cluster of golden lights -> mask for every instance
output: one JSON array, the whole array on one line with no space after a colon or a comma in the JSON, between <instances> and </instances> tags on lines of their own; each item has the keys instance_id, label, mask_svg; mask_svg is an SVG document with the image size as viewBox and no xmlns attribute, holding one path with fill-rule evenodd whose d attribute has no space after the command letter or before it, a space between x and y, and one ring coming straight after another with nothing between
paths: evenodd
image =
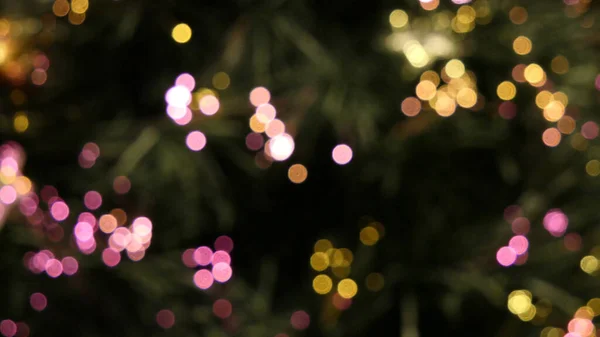
<instances>
[{"instance_id":1,"label":"cluster of golden lights","mask_svg":"<svg viewBox=\"0 0 600 337\"><path fill-rule=\"evenodd\" d=\"M439 116L446 117L453 115L458 107L474 110L480 109L482 105L483 97L478 95L475 74L467 70L463 62L457 59L453 59L448 61L439 74L435 71L429 70L422 73L420 80L415 89L416 97L409 97L403 100L401 107L402 112L407 116L412 117L418 115L422 110L429 109L433 109Z\"/></svg>"}]
</instances>

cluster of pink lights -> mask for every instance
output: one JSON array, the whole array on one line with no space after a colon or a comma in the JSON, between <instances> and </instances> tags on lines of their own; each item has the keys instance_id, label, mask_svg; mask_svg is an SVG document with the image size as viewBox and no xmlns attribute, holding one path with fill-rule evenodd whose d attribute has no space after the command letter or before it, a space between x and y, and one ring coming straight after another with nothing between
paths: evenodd
<instances>
[{"instance_id":1,"label":"cluster of pink lights","mask_svg":"<svg viewBox=\"0 0 600 337\"><path fill-rule=\"evenodd\" d=\"M210 288L214 282L223 283L228 282L232 275L231 260L230 252L233 250L233 241L230 237L223 235L216 239L214 245L214 252L209 246L202 246L195 249L191 248L183 252L182 257L182 261L187 267L191 268L202 267L193 275L193 282L199 288L205 290ZM209 264L213 267L209 270L208 268Z\"/></svg>"},{"instance_id":2,"label":"cluster of pink lights","mask_svg":"<svg viewBox=\"0 0 600 337\"><path fill-rule=\"evenodd\" d=\"M505 219L511 224L512 231L515 235L510 239L508 245L500 248L496 254L496 258L499 264L506 267L513 265L521 265L527 262L529 242L526 236L530 229L530 222L527 218L522 216L520 207L513 205L506 208L504 214ZM576 233L570 233L565 236L568 226L569 220L565 213L558 209L550 209L545 215L543 219L543 226L554 237L565 237L563 238L565 248L570 251L578 251L581 247L581 236Z\"/></svg>"},{"instance_id":3,"label":"cluster of pink lights","mask_svg":"<svg viewBox=\"0 0 600 337\"><path fill-rule=\"evenodd\" d=\"M56 278L62 275L71 276L75 274L78 271L79 267L78 261L72 256L67 256L60 259L56 257L50 250L42 250L37 253L31 252L26 253L24 257L24 264L30 271L36 274L40 274L44 272L51 278Z\"/></svg>"},{"instance_id":4,"label":"cluster of pink lights","mask_svg":"<svg viewBox=\"0 0 600 337\"><path fill-rule=\"evenodd\" d=\"M295 147L295 143L293 137L288 133L286 133L286 126L284 122L277 118L277 109L270 103L271 95L268 89L264 87L256 87L249 93L249 100L251 105L255 107L255 112L253 117L264 126L264 132L268 138L266 142L261 134L257 133L251 133L246 138L246 144L249 149L254 150L260 150L264 146L264 152L267 159L278 161L283 161L289 158L293 154Z\"/></svg>"},{"instance_id":5,"label":"cluster of pink lights","mask_svg":"<svg viewBox=\"0 0 600 337\"><path fill-rule=\"evenodd\" d=\"M194 90L196 83L194 77L186 72L177 77L174 86L168 89L165 95L165 100L167 104L166 114L178 125L186 125L190 123L193 117L192 109L194 110L198 110L203 114L209 116L216 114L220 107L220 103L217 97L211 94L207 94L201 97L198 102L198 106L191 106L193 98L192 90Z\"/></svg>"},{"instance_id":6,"label":"cluster of pink lights","mask_svg":"<svg viewBox=\"0 0 600 337\"><path fill-rule=\"evenodd\" d=\"M518 206L514 205L506 208L504 215L505 219L510 223L514 236L509 241L507 246L504 246L499 249L496 254L496 259L499 264L505 267L513 265L521 265L527 262L528 256L529 241L526 236L530 229L530 221L525 217L521 216L521 210Z\"/></svg>"},{"instance_id":7,"label":"cluster of pink lights","mask_svg":"<svg viewBox=\"0 0 600 337\"><path fill-rule=\"evenodd\" d=\"M92 142L88 142L83 146L82 150L79 155L78 158L79 165L83 168L90 168L94 166L97 160L100 155L100 149L97 144Z\"/></svg>"},{"instance_id":8,"label":"cluster of pink lights","mask_svg":"<svg viewBox=\"0 0 600 337\"><path fill-rule=\"evenodd\" d=\"M133 220L132 224L128 227L116 227L116 220L113 216L108 214L101 218L103 225L102 231L109 235L108 242L108 247L102 251L102 259L105 264L110 267L114 267L120 263L121 259L121 252L125 251L130 260L135 261L141 260L144 256L151 243L153 224L147 217L139 217Z\"/></svg>"}]
</instances>

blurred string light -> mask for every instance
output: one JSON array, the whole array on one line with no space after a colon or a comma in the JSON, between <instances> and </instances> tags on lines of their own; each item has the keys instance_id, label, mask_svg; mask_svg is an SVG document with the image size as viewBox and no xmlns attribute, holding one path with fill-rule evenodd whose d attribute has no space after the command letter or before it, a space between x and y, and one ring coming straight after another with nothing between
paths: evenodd
<instances>
[{"instance_id":1,"label":"blurred string light","mask_svg":"<svg viewBox=\"0 0 600 337\"><path fill-rule=\"evenodd\" d=\"M419 83L415 86L415 93L416 97L408 97L404 99L401 105L401 109L404 114L409 117L417 116L423 109L433 109L439 116L446 117L453 115L458 107L475 110L480 108L476 105L481 99L477 92L475 76L472 72L468 71L462 61L458 59L450 59L442 69L439 74L432 70L427 70L421 74Z\"/></svg>"},{"instance_id":2,"label":"blurred string light","mask_svg":"<svg viewBox=\"0 0 600 337\"><path fill-rule=\"evenodd\" d=\"M192 31L190 27L185 23L180 23L173 27L171 34L172 37L175 42L182 44L189 42L192 36Z\"/></svg>"},{"instance_id":3,"label":"blurred string light","mask_svg":"<svg viewBox=\"0 0 600 337\"><path fill-rule=\"evenodd\" d=\"M353 252L347 248L336 248L330 240L326 239L320 239L315 242L313 253L309 260L311 268L319 273L313 278L312 287L315 292L320 295L326 295L334 292L331 298L333 306L339 310L345 310L349 308L351 304L351 299L356 296L359 290L357 282L349 276L354 258ZM359 239L364 245L371 246L377 243L380 238L384 235L385 230L382 223L372 221L362 229L359 235ZM370 273L365 280L365 285L368 290L374 292L381 290L384 285L384 277L379 273ZM332 275L327 274L328 268Z\"/></svg>"},{"instance_id":4,"label":"blurred string light","mask_svg":"<svg viewBox=\"0 0 600 337\"><path fill-rule=\"evenodd\" d=\"M212 287L214 282L225 283L231 279L233 271L231 265L231 256L230 254L233 249L234 243L230 236L222 235L216 239L213 246L214 250L207 246L201 246L195 249L187 249L182 253L181 258L184 265L189 268L202 267L193 274L192 282L200 289L206 290ZM209 264L213 267L209 270L208 268Z\"/></svg>"}]
</instances>

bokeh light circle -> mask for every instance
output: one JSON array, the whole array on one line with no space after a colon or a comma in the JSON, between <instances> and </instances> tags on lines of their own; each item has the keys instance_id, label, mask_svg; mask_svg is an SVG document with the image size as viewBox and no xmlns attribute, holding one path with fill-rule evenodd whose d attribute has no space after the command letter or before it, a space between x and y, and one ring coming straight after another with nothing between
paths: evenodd
<instances>
[{"instance_id":1,"label":"bokeh light circle","mask_svg":"<svg viewBox=\"0 0 600 337\"><path fill-rule=\"evenodd\" d=\"M345 165L349 163L352 159L353 155L353 151L352 150L348 145L344 144L340 144L340 145L335 146L333 150L332 151L332 157L335 163L339 165Z\"/></svg>"}]
</instances>

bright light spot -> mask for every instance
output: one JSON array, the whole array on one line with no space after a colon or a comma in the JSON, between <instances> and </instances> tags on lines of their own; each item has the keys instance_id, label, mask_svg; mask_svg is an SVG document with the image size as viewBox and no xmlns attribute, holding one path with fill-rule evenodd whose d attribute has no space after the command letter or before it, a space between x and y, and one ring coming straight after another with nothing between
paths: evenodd
<instances>
[{"instance_id":1,"label":"bright light spot","mask_svg":"<svg viewBox=\"0 0 600 337\"><path fill-rule=\"evenodd\" d=\"M591 274L595 272L599 269L599 263L598 259L594 256L590 255L583 257L580 262L580 266L583 271L589 274Z\"/></svg>"},{"instance_id":2,"label":"bright light spot","mask_svg":"<svg viewBox=\"0 0 600 337\"><path fill-rule=\"evenodd\" d=\"M184 73L180 75L176 78L175 85L178 86L184 86L190 92L194 90L195 86L195 80L193 76L188 73Z\"/></svg>"},{"instance_id":3,"label":"bright light spot","mask_svg":"<svg viewBox=\"0 0 600 337\"><path fill-rule=\"evenodd\" d=\"M529 292L521 290L516 290L510 293L507 301L508 308L513 314L518 315L526 313L532 305L531 300L531 296Z\"/></svg>"},{"instance_id":4,"label":"bright light spot","mask_svg":"<svg viewBox=\"0 0 600 337\"><path fill-rule=\"evenodd\" d=\"M356 282L351 279L342 279L338 284L337 288L338 292L342 298L344 298L348 299L352 298L357 294L358 290L358 288Z\"/></svg>"},{"instance_id":5,"label":"bright light spot","mask_svg":"<svg viewBox=\"0 0 600 337\"><path fill-rule=\"evenodd\" d=\"M274 160L279 161L283 161L289 158L292 154L295 148L295 144L293 139L288 133L284 133L275 137L274 137L269 141L269 145L270 155Z\"/></svg>"},{"instance_id":6,"label":"bright light spot","mask_svg":"<svg viewBox=\"0 0 600 337\"><path fill-rule=\"evenodd\" d=\"M17 197L17 192L13 186L9 185L6 185L1 188L0 189L0 202L6 205L9 205L15 202Z\"/></svg>"},{"instance_id":7,"label":"bright light spot","mask_svg":"<svg viewBox=\"0 0 600 337\"><path fill-rule=\"evenodd\" d=\"M267 103L265 104L259 105L256 110L256 114L258 121L264 124L266 124L272 121L276 116L276 110L273 105Z\"/></svg>"},{"instance_id":8,"label":"bright light spot","mask_svg":"<svg viewBox=\"0 0 600 337\"><path fill-rule=\"evenodd\" d=\"M52 259L48 259L45 265L45 270L48 275L53 278L56 278L61 275L63 271L63 267L61 262L57 259L51 258Z\"/></svg>"},{"instance_id":9,"label":"bright light spot","mask_svg":"<svg viewBox=\"0 0 600 337\"><path fill-rule=\"evenodd\" d=\"M499 264L505 267L507 267L515 263L517 257L517 253L516 252L513 248L507 246L503 246L505 247L502 247L497 251L496 258Z\"/></svg>"},{"instance_id":10,"label":"bright light spot","mask_svg":"<svg viewBox=\"0 0 600 337\"><path fill-rule=\"evenodd\" d=\"M530 39L524 36L518 36L513 42L513 49L517 55L526 55L530 53L532 49L532 43Z\"/></svg>"},{"instance_id":11,"label":"bright light spot","mask_svg":"<svg viewBox=\"0 0 600 337\"><path fill-rule=\"evenodd\" d=\"M186 144L190 150L194 151L198 151L202 150L205 146L207 141L205 136L202 132L198 131L191 131L186 138Z\"/></svg>"},{"instance_id":12,"label":"bright light spot","mask_svg":"<svg viewBox=\"0 0 600 337\"><path fill-rule=\"evenodd\" d=\"M69 213L69 208L65 203L61 201L56 201L58 202L54 202L50 208L50 212L53 218L58 221L62 221L66 219L68 217Z\"/></svg>"},{"instance_id":13,"label":"bright light spot","mask_svg":"<svg viewBox=\"0 0 600 337\"><path fill-rule=\"evenodd\" d=\"M229 264L222 262L221 262L214 265L213 264L212 273L215 281L222 283L226 282L231 278L232 274L232 269Z\"/></svg>"},{"instance_id":14,"label":"bright light spot","mask_svg":"<svg viewBox=\"0 0 600 337\"><path fill-rule=\"evenodd\" d=\"M547 212L543 219L544 228L552 235L556 237L562 236L565 232L567 228L568 224L568 218L563 212L558 209L554 209Z\"/></svg>"},{"instance_id":15,"label":"bright light spot","mask_svg":"<svg viewBox=\"0 0 600 337\"><path fill-rule=\"evenodd\" d=\"M206 269L202 269L197 271L194 275L193 280L195 285L199 288L205 290L211 287L214 281L213 274L209 271Z\"/></svg>"},{"instance_id":16,"label":"bright light spot","mask_svg":"<svg viewBox=\"0 0 600 337\"><path fill-rule=\"evenodd\" d=\"M317 271L324 271L329 265L329 256L324 252L316 252L311 256L310 261L310 263L312 268Z\"/></svg>"},{"instance_id":17,"label":"bright light spot","mask_svg":"<svg viewBox=\"0 0 600 337\"><path fill-rule=\"evenodd\" d=\"M333 285L332 281L330 277L324 274L319 274L321 275L317 275L313 280L313 283L312 283L314 291L319 294L324 295L330 292L333 286Z\"/></svg>"},{"instance_id":18,"label":"bright light spot","mask_svg":"<svg viewBox=\"0 0 600 337\"><path fill-rule=\"evenodd\" d=\"M172 37L176 42L180 43L184 43L188 42L191 38L192 34L192 30L191 29L188 25L184 23L180 23L173 28L172 33Z\"/></svg>"},{"instance_id":19,"label":"bright light spot","mask_svg":"<svg viewBox=\"0 0 600 337\"><path fill-rule=\"evenodd\" d=\"M200 99L199 106L201 112L206 115L209 116L213 115L217 113L220 107L220 103L219 101L215 96L211 95L206 95Z\"/></svg>"},{"instance_id":20,"label":"bright light spot","mask_svg":"<svg viewBox=\"0 0 600 337\"><path fill-rule=\"evenodd\" d=\"M308 172L305 166L301 164L294 164L289 168L288 173L288 177L290 181L294 183L299 184L305 181L307 177L308 173Z\"/></svg>"},{"instance_id":21,"label":"bright light spot","mask_svg":"<svg viewBox=\"0 0 600 337\"><path fill-rule=\"evenodd\" d=\"M270 100L271 96L269 90L263 87L258 87L253 89L250 93L249 97L250 103L256 107L257 107L263 104L267 104Z\"/></svg>"},{"instance_id":22,"label":"bright light spot","mask_svg":"<svg viewBox=\"0 0 600 337\"><path fill-rule=\"evenodd\" d=\"M335 163L339 165L344 165L348 164L351 160L353 156L353 152L352 150L348 145L344 144L340 144L335 147L334 148L332 152L332 157Z\"/></svg>"},{"instance_id":23,"label":"bright light spot","mask_svg":"<svg viewBox=\"0 0 600 337\"><path fill-rule=\"evenodd\" d=\"M446 64L445 69L446 74L451 78L459 78L465 74L465 67L462 61L461 61L457 59L452 59Z\"/></svg>"},{"instance_id":24,"label":"bright light spot","mask_svg":"<svg viewBox=\"0 0 600 337\"><path fill-rule=\"evenodd\" d=\"M185 86L181 85L175 85L168 90L165 95L165 99L169 106L172 106L180 109L176 112L170 113L169 114L173 118L181 118L185 113L185 109L190 103L192 99L192 96L190 92Z\"/></svg>"},{"instance_id":25,"label":"bright light spot","mask_svg":"<svg viewBox=\"0 0 600 337\"><path fill-rule=\"evenodd\" d=\"M80 222L78 223L77 223L74 229L74 234L79 241L86 241L90 240L93 236L94 235L94 231L93 226L86 222Z\"/></svg>"},{"instance_id":26,"label":"bright light spot","mask_svg":"<svg viewBox=\"0 0 600 337\"><path fill-rule=\"evenodd\" d=\"M521 235L517 235L517 236L512 237L509 242L509 247L513 248L518 255L524 254L527 250L529 246L529 244L528 240L525 236Z\"/></svg>"},{"instance_id":27,"label":"bright light spot","mask_svg":"<svg viewBox=\"0 0 600 337\"><path fill-rule=\"evenodd\" d=\"M105 264L109 267L114 267L120 263L121 257L120 252L112 248L107 248L103 250L102 255L102 259Z\"/></svg>"},{"instance_id":28,"label":"bright light spot","mask_svg":"<svg viewBox=\"0 0 600 337\"><path fill-rule=\"evenodd\" d=\"M389 17L389 21L391 26L395 28L401 28L405 26L408 22L409 18L406 12L402 10L397 9L397 10L392 11Z\"/></svg>"},{"instance_id":29,"label":"bright light spot","mask_svg":"<svg viewBox=\"0 0 600 337\"><path fill-rule=\"evenodd\" d=\"M221 263L231 264L231 258L229 254L227 252L223 251L217 251L212 255L211 262L214 265Z\"/></svg>"},{"instance_id":30,"label":"bright light spot","mask_svg":"<svg viewBox=\"0 0 600 337\"><path fill-rule=\"evenodd\" d=\"M514 84L508 81L503 81L505 82L500 83L497 88L497 94L499 98L506 101L511 100L515 97L516 93L516 88Z\"/></svg>"},{"instance_id":31,"label":"bright light spot","mask_svg":"<svg viewBox=\"0 0 600 337\"><path fill-rule=\"evenodd\" d=\"M268 137L272 138L284 133L285 131L285 125L281 120L277 119L273 119L273 120L267 123L266 126L265 132Z\"/></svg>"}]
</instances>

